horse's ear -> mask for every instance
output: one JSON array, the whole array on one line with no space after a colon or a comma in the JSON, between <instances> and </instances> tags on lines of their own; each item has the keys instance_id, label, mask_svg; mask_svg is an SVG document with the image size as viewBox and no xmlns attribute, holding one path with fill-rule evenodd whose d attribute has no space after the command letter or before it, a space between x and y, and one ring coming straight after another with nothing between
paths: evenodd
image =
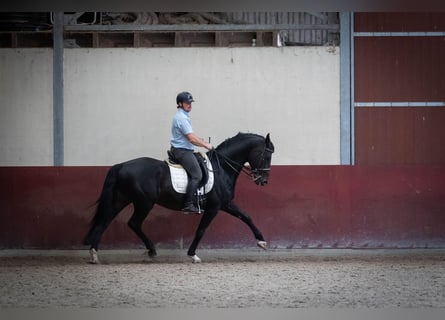
<instances>
[{"instance_id":1,"label":"horse's ear","mask_svg":"<svg viewBox=\"0 0 445 320\"><path fill-rule=\"evenodd\" d=\"M266 144L269 144L270 142L270 134L269 132L266 136Z\"/></svg>"}]
</instances>

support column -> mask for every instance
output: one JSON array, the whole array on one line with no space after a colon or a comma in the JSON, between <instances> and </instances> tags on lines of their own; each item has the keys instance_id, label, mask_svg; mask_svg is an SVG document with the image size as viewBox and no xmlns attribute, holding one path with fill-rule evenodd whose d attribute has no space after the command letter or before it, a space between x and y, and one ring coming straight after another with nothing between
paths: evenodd
<instances>
[{"instance_id":1,"label":"support column","mask_svg":"<svg viewBox=\"0 0 445 320\"><path fill-rule=\"evenodd\" d=\"M64 166L64 106L63 92L64 88L63 81L63 59L64 49L63 36L64 12L54 12L53 39L53 166Z\"/></svg>"},{"instance_id":2,"label":"support column","mask_svg":"<svg viewBox=\"0 0 445 320\"><path fill-rule=\"evenodd\" d=\"M351 51L352 45L352 18L351 20L352 13L348 12L341 12L340 15L340 163L343 165L350 165L354 164L353 150L353 136L354 132L353 127L353 106L352 102L353 92L353 52Z\"/></svg>"}]
</instances>

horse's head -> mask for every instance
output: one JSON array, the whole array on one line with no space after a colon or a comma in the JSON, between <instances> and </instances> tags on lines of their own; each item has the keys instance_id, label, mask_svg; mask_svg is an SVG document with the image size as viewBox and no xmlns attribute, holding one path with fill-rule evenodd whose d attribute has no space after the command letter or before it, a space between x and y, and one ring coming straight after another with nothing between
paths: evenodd
<instances>
[{"instance_id":1,"label":"horse's head","mask_svg":"<svg viewBox=\"0 0 445 320\"><path fill-rule=\"evenodd\" d=\"M251 150L248 161L251 167L252 177L254 181L257 185L263 185L267 184L271 165L272 154L274 151L274 146L270 139L270 134L267 134L263 142L260 143Z\"/></svg>"}]
</instances>

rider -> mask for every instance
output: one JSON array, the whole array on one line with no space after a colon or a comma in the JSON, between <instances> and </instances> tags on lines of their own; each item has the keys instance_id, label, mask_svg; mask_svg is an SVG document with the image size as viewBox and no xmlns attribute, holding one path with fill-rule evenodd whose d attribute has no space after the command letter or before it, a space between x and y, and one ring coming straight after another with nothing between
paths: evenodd
<instances>
[{"instance_id":1,"label":"rider","mask_svg":"<svg viewBox=\"0 0 445 320\"><path fill-rule=\"evenodd\" d=\"M172 121L172 126L171 131L172 135L171 140L171 151L176 159L177 159L187 172L189 177L186 192L185 201L185 205L182 211L189 213L200 213L199 210L193 201L193 196L197 189L202 178L202 173L198 162L194 154L194 146L203 147L209 150L213 148L211 144L206 142L195 134L192 128L192 124L189 114L192 108L193 96L188 92L181 92L176 96L177 111Z\"/></svg>"}]
</instances>

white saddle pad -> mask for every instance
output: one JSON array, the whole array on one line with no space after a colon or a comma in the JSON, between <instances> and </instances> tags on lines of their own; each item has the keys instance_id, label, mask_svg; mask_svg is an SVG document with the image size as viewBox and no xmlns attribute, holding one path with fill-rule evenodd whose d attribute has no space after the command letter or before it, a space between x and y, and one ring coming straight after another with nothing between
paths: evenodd
<instances>
[{"instance_id":1,"label":"white saddle pad","mask_svg":"<svg viewBox=\"0 0 445 320\"><path fill-rule=\"evenodd\" d=\"M181 165L171 163L167 158L166 163L168 164L170 171L172 183L174 190L179 193L185 194L188 182L188 178L187 174L185 170ZM208 175L209 175L207 183L202 187L198 190L198 194L205 194L211 191L214 183L214 176L212 166L206 154L201 153L205 159L208 170Z\"/></svg>"}]
</instances>

